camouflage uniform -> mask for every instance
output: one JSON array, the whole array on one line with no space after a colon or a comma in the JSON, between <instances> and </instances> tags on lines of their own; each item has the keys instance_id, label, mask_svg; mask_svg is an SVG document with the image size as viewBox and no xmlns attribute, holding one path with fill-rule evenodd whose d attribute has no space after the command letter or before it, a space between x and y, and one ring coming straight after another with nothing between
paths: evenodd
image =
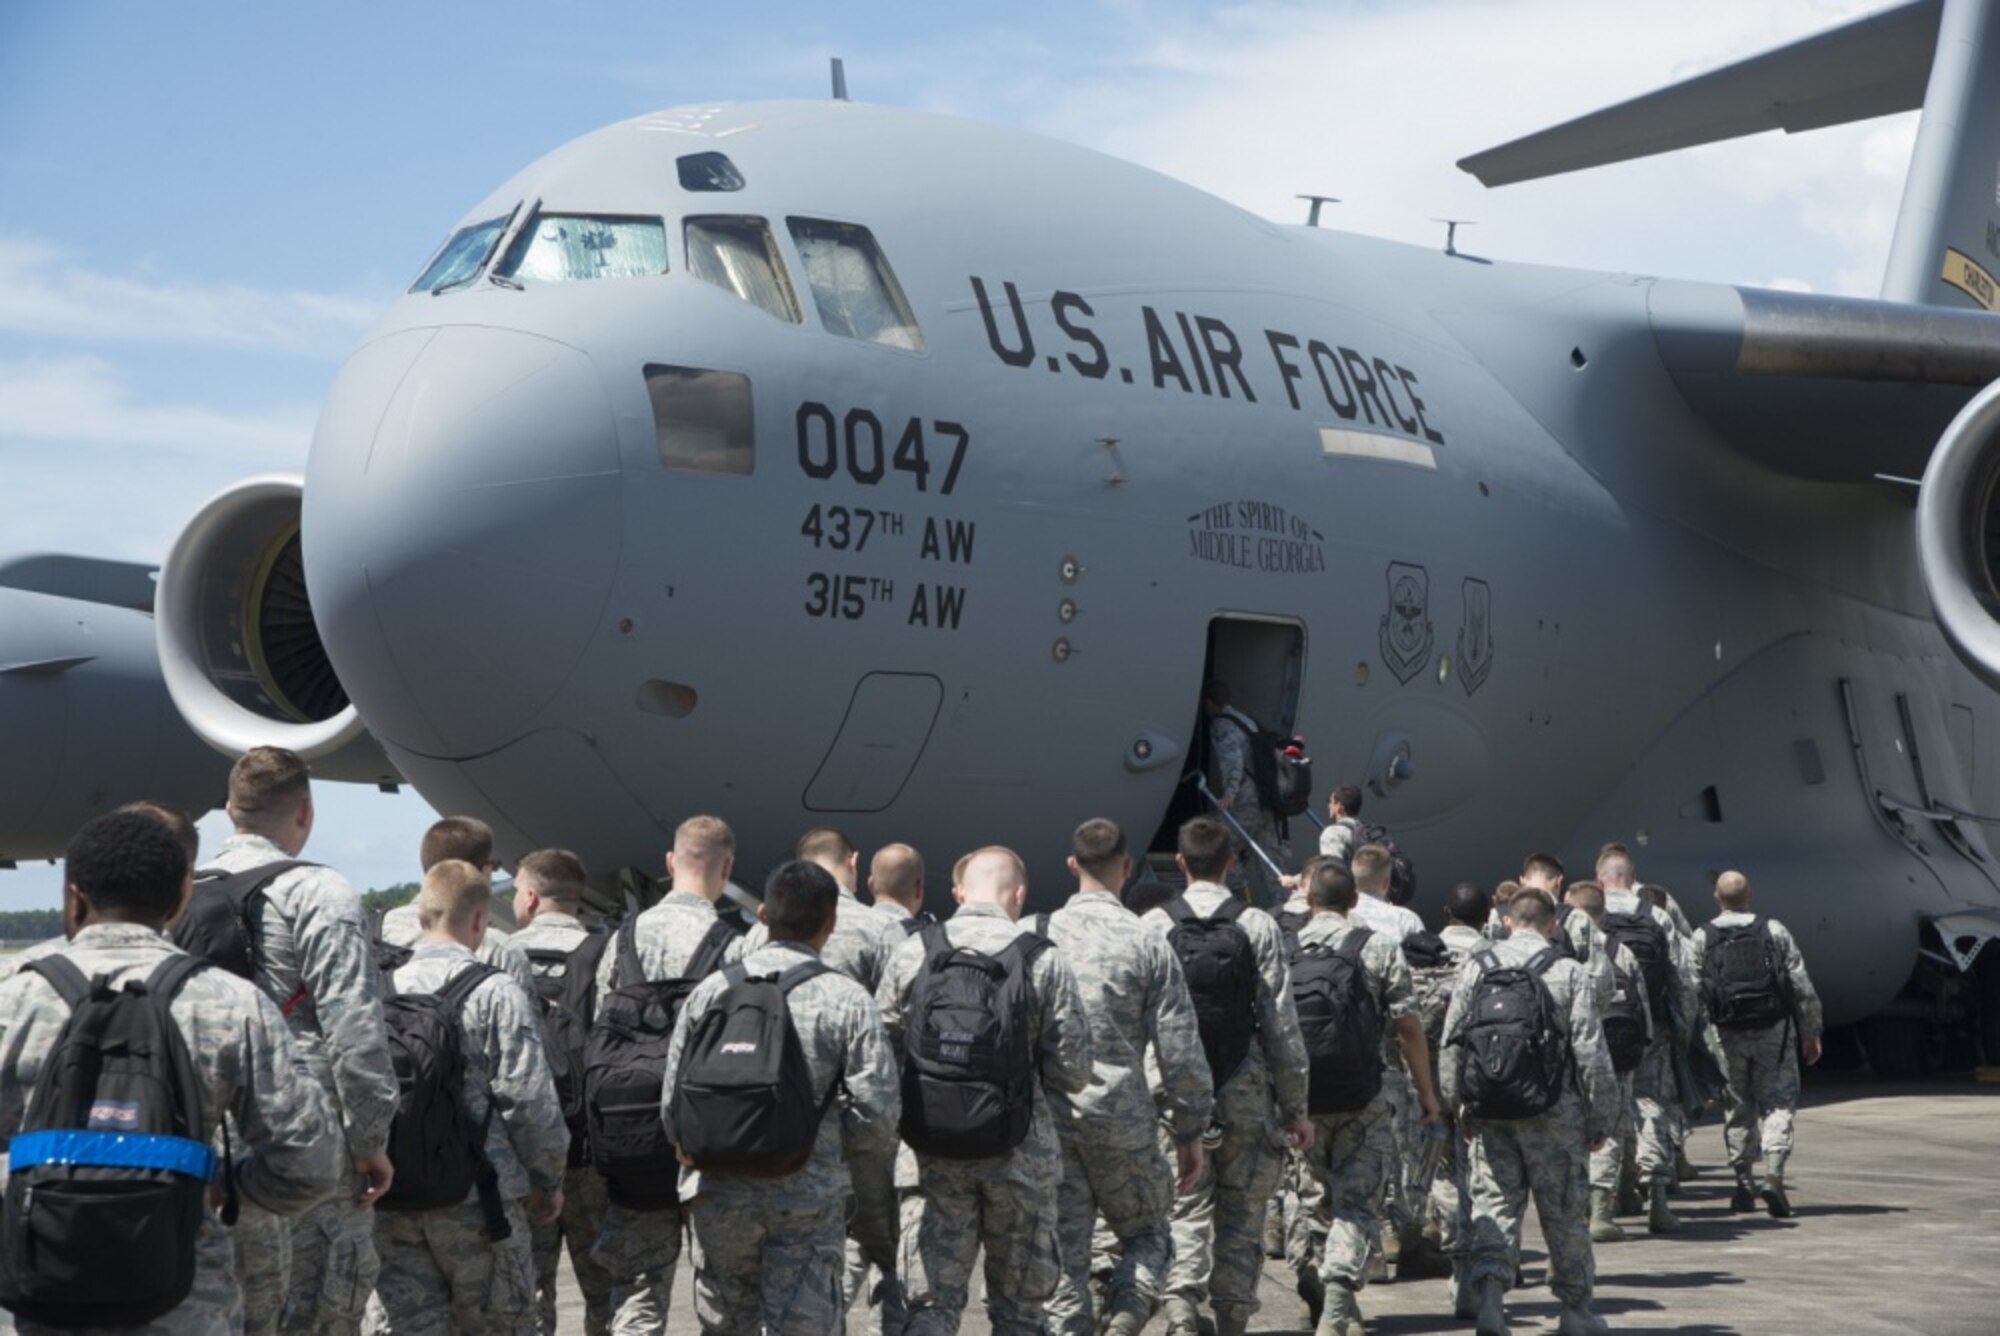
<instances>
[{"instance_id":1,"label":"camouflage uniform","mask_svg":"<svg viewBox=\"0 0 2000 1336\"><path fill-rule=\"evenodd\" d=\"M520 1203L532 1190L549 1196L562 1188L569 1138L544 1050L538 1013L529 997L503 975L486 979L471 991L460 1014L465 1072L463 1106L471 1125L486 1125L485 1153L495 1173L512 1232L504 1241L485 1238L485 1215L475 1193L456 1206L423 1211L376 1211L376 1244L382 1260L375 1304L385 1333L505 1332L529 1336L536 1331L534 1272L529 1228ZM425 939L392 978L398 994L432 994L475 963L473 953L459 944Z\"/></svg>"},{"instance_id":2,"label":"camouflage uniform","mask_svg":"<svg viewBox=\"0 0 2000 1336\"><path fill-rule=\"evenodd\" d=\"M1634 1105L1634 1070L1621 1073L1613 1071L1617 1087L1617 1102L1609 1128L1607 1145L1589 1155L1589 1185L1593 1190L1616 1191L1628 1144L1635 1135L1636 1117ZM1656 1027L1645 999L1645 988L1637 960L1626 945L1620 944L1614 954L1606 949L1599 952L1607 967L1605 975L1611 982L1613 997L1624 989L1635 992L1645 1013L1649 1050ZM1608 940L1602 940L1602 946L1609 947Z\"/></svg>"},{"instance_id":3,"label":"camouflage uniform","mask_svg":"<svg viewBox=\"0 0 2000 1336\"><path fill-rule=\"evenodd\" d=\"M1452 1107L1440 1097L1443 1151L1429 1188L1429 1217L1438 1229L1440 1249L1456 1256L1465 1230L1467 1198L1465 1187L1465 1154ZM1427 1033L1431 1033L1434 1088L1442 1090L1444 1018L1447 1014L1466 960L1490 944L1477 929L1458 924L1449 924L1438 934L1452 960L1451 972L1442 982L1418 978L1419 1010L1426 1018ZM1442 1010L1433 1023L1432 1010L1441 1004Z\"/></svg>"},{"instance_id":4,"label":"camouflage uniform","mask_svg":"<svg viewBox=\"0 0 2000 1336\"><path fill-rule=\"evenodd\" d=\"M1227 804L1229 812L1252 842L1281 869L1290 869L1290 853L1275 816L1265 807L1250 766L1251 740L1243 728L1256 729L1255 721L1231 707L1208 722L1208 737L1216 775L1215 795ZM1268 866L1239 840L1232 878L1253 905L1276 905L1283 899L1282 888Z\"/></svg>"},{"instance_id":5,"label":"camouflage uniform","mask_svg":"<svg viewBox=\"0 0 2000 1336\"><path fill-rule=\"evenodd\" d=\"M255 982L284 1012L306 1069L330 1095L350 1158L383 1152L397 1101L397 1084L390 1062L365 918L358 895L344 877L328 868L307 866L281 874L263 891ZM289 1336L351 1336L358 1327L379 1268L373 1240L373 1212L359 1208L345 1191L294 1218L288 1229L289 1263L282 1248L258 1247L276 1233L275 1221L239 1222L235 1247L245 1293L246 1323L254 1328L275 1322ZM289 858L278 846L260 835L237 833L223 845L209 865L231 874Z\"/></svg>"},{"instance_id":6,"label":"camouflage uniform","mask_svg":"<svg viewBox=\"0 0 2000 1336\"><path fill-rule=\"evenodd\" d=\"M615 1336L658 1336L665 1332L672 1285L682 1245L684 1211L678 1206L640 1212L608 1201L598 1239L592 1251L593 1259L614 1277L611 1298ZM696 949L717 920L716 905L696 893L675 890L619 930L632 933L645 979L654 980L681 977L691 963ZM600 998L617 985L618 949L615 940L605 951L595 980Z\"/></svg>"},{"instance_id":7,"label":"camouflage uniform","mask_svg":"<svg viewBox=\"0 0 2000 1336\"><path fill-rule=\"evenodd\" d=\"M1781 1182L1793 1144L1793 1122L1800 1094L1799 1044L1821 1038L1822 1008L1794 938L1780 921L1766 918L1766 926L1790 992L1793 1018L1756 1029L1717 1029L1728 1070L1725 1123L1725 1140L1732 1168L1747 1170L1761 1153L1769 1176ZM1708 943L1706 928L1689 939L1692 972L1699 979ZM1719 913L1710 926L1723 929L1748 924L1754 915L1741 911Z\"/></svg>"},{"instance_id":8,"label":"camouflage uniform","mask_svg":"<svg viewBox=\"0 0 2000 1336\"><path fill-rule=\"evenodd\" d=\"M1311 1231L1309 1251L1299 1264L1316 1266L1323 1283L1359 1290L1365 1283L1368 1259L1378 1233L1377 1208L1401 1161L1391 1122L1397 1112L1386 1080L1381 1092L1360 1111L1313 1116L1315 1143L1301 1157L1324 1186L1327 1224ZM1361 949L1361 962L1383 1021L1385 1040L1393 1042L1396 1019L1414 1014L1415 997L1411 972L1398 945L1372 931ZM1353 931L1366 927L1341 913L1318 912L1300 932L1301 947L1314 944L1337 950Z\"/></svg>"},{"instance_id":9,"label":"camouflage uniform","mask_svg":"<svg viewBox=\"0 0 2000 1336\"><path fill-rule=\"evenodd\" d=\"M1221 1076L1213 1121L1223 1128L1222 1142L1209 1150L1205 1172L1191 1191L1176 1198L1173 1220L1174 1260L1166 1291L1196 1304L1206 1297L1220 1318L1226 1310L1246 1319L1257 1310L1265 1212L1282 1172L1280 1126L1306 1118L1308 1061L1297 1021L1281 935L1276 922L1261 910L1247 909L1237 921L1252 944L1258 970L1256 1039L1238 1072ZM1224 886L1197 881L1184 894L1196 913L1210 916L1231 894ZM1174 924L1162 907L1145 914L1141 922L1164 942Z\"/></svg>"},{"instance_id":10,"label":"camouflage uniform","mask_svg":"<svg viewBox=\"0 0 2000 1336\"><path fill-rule=\"evenodd\" d=\"M880 1018L865 991L848 978L829 973L804 981L788 994L792 1022L810 1067L815 1095L823 1100L838 1082L845 1092L838 1119L822 1119L810 1158L800 1170L778 1179L687 1171L681 1184L694 1231L696 1312L705 1336L736 1336L761 1330L769 1336L835 1336L844 1329L843 1242L850 1182L842 1146L864 1147L885 1160L892 1155L899 1104L895 1070ZM712 976L692 993L676 1026L665 1070L662 1115L673 1138L672 1100L685 1044L693 1026L725 990L725 980ZM764 944L741 961L752 977L775 975L815 957L811 947L794 941Z\"/></svg>"},{"instance_id":11,"label":"camouflage uniform","mask_svg":"<svg viewBox=\"0 0 2000 1336\"><path fill-rule=\"evenodd\" d=\"M1594 1259L1588 1228L1587 1143L1607 1135L1614 1119L1617 1086L1603 1041L1593 988L1585 968L1567 959L1554 962L1542 977L1560 1015L1566 1017L1577 1079L1549 1112L1519 1120L1482 1119L1462 1110L1460 1080L1464 1054L1450 1054L1441 1066L1445 1107L1456 1110L1465 1135L1470 1204L1468 1233L1463 1246L1469 1281L1476 1286L1490 1279L1506 1288L1515 1277L1524 1209L1531 1192L1548 1251L1550 1288L1565 1306L1588 1307L1594 1287ZM1545 939L1533 931L1518 931L1486 949L1503 965L1523 965L1548 948ZM1477 957L1460 974L1446 1022L1447 1044L1459 1036L1482 966Z\"/></svg>"},{"instance_id":12,"label":"camouflage uniform","mask_svg":"<svg viewBox=\"0 0 2000 1336\"><path fill-rule=\"evenodd\" d=\"M1345 866L1349 864L1353 852L1359 845L1360 821L1353 817L1342 817L1328 823L1320 832L1318 842L1318 852L1320 856L1333 859Z\"/></svg>"},{"instance_id":13,"label":"camouflage uniform","mask_svg":"<svg viewBox=\"0 0 2000 1336\"><path fill-rule=\"evenodd\" d=\"M1156 1125L1163 1114L1172 1142L1191 1144L1206 1129L1214 1106L1213 1082L1200 1042L1193 1009L1178 959L1112 892L1081 889L1048 919L1047 933L1072 971L1091 1031L1092 1071L1089 1086L1075 1095L1051 1089L1048 1100L1064 1158L1056 1221L1064 1274L1046 1313L1055 1336L1091 1336L1108 1314L1094 1314L1089 1278L1092 1229L1100 1214L1115 1235L1120 1256L1110 1284L1111 1311L1150 1317L1159 1302L1174 1247L1169 1223L1175 1193L1171 1161L1157 1153ZM1144 1062L1149 1045L1156 1059L1164 1105L1157 1113Z\"/></svg>"},{"instance_id":14,"label":"camouflage uniform","mask_svg":"<svg viewBox=\"0 0 2000 1336\"><path fill-rule=\"evenodd\" d=\"M171 1004L171 1014L183 1034L201 1092L203 1136L213 1140L225 1113L234 1121L235 1185L242 1202L279 1215L296 1215L349 1182L340 1141L325 1134L334 1119L334 1108L319 1083L308 1078L279 1010L251 984L214 967L190 978ZM39 974L15 973L0 981L0 1151L22 1125L27 1100L71 1011ZM228 1233L215 1216L204 1214L196 1244L196 1269L192 1291L178 1307L142 1330L193 1336L240 1329L243 1307ZM85 927L63 951L89 978L108 973L117 982L147 976L175 950L160 934L139 925L106 923ZM23 1322L23 1334L50 1330Z\"/></svg>"},{"instance_id":15,"label":"camouflage uniform","mask_svg":"<svg viewBox=\"0 0 2000 1336\"><path fill-rule=\"evenodd\" d=\"M1631 1075L1634 1113L1636 1121L1634 1158L1641 1183L1673 1176L1682 1121L1673 1053L1675 1044L1685 1044L1699 1014L1698 994L1687 941L1678 931L1669 912L1652 906L1634 891L1606 891L1606 913L1648 913L1664 928L1669 949L1668 978L1668 1017L1653 1017L1653 1037L1644 1059Z\"/></svg>"},{"instance_id":16,"label":"camouflage uniform","mask_svg":"<svg viewBox=\"0 0 2000 1336\"><path fill-rule=\"evenodd\" d=\"M901 1287L894 1273L898 1236L898 1205L895 1187L895 1148L893 1143L885 1152L870 1146L849 1146L847 1156L856 1206L849 1224L842 1288L851 1301L862 1293L871 1264L882 1277L869 1293L870 1307L884 1336L893 1336L901 1329L903 1314ZM836 906L836 925L820 956L829 967L860 984L873 996L890 956L907 937L900 918L891 919L882 905L865 906L843 885ZM732 960L766 945L769 934L760 923L731 951ZM885 907L903 916L900 905Z\"/></svg>"},{"instance_id":17,"label":"camouflage uniform","mask_svg":"<svg viewBox=\"0 0 2000 1336\"><path fill-rule=\"evenodd\" d=\"M558 1222L532 1227L538 1325L543 1336L553 1336L557 1323L557 1286L560 1255L566 1240L571 1264L583 1298L586 1336L605 1336L611 1329L611 1294L614 1278L591 1254L608 1206L605 1181L592 1165L570 1166L564 1178L564 1206ZM574 916L544 909L507 940L526 960L530 950L572 951L591 936L589 930ZM529 961L537 978L565 978L567 964L543 965Z\"/></svg>"},{"instance_id":18,"label":"camouflage uniform","mask_svg":"<svg viewBox=\"0 0 2000 1336\"><path fill-rule=\"evenodd\" d=\"M531 997L534 993L534 975L529 961L507 933L489 927L481 945L473 954L477 960L503 970ZM410 903L390 909L384 914L381 925L382 940L392 945L414 949L422 939L423 933L416 904Z\"/></svg>"},{"instance_id":19,"label":"camouflage uniform","mask_svg":"<svg viewBox=\"0 0 2000 1336\"><path fill-rule=\"evenodd\" d=\"M1036 1058L1029 1132L1020 1146L997 1158L964 1162L917 1154L918 1184L903 1202L898 1270L906 1289L908 1336L956 1333L965 1307L974 1257L983 1245L988 1311L994 1336L1025 1336L1042 1331L1043 1307L1054 1294L1061 1275L1056 1231L1061 1159L1048 1100L1050 1090L1075 1096L1088 1088L1092 1075L1091 1031L1075 981L1059 950L1042 950L1029 973L1027 1032ZM920 935L906 940L891 958L877 997L891 1046L900 1055L911 988L926 958ZM997 904L973 903L962 906L943 927L951 944L997 955L1030 926L1011 920Z\"/></svg>"}]
</instances>

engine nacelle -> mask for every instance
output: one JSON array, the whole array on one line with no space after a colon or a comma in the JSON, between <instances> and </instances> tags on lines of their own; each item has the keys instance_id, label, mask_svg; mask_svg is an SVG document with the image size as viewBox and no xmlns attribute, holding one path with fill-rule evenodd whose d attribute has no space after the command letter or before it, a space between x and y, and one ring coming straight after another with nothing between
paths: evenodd
<instances>
[{"instance_id":1,"label":"engine nacelle","mask_svg":"<svg viewBox=\"0 0 2000 1336\"><path fill-rule=\"evenodd\" d=\"M302 477L274 472L236 483L207 501L181 531L160 570L155 609L159 663L168 692L190 728L208 744L233 757L255 746L283 746L314 762L315 773L330 779L391 783L398 777L347 697L321 642L307 592L300 540Z\"/></svg>"},{"instance_id":2,"label":"engine nacelle","mask_svg":"<svg viewBox=\"0 0 2000 1336\"><path fill-rule=\"evenodd\" d=\"M1917 513L1917 539L1923 580L1941 629L1966 664L1989 684L2000 688L2000 382L1993 383L1974 397L1949 425L1932 454L1922 480Z\"/></svg>"}]
</instances>

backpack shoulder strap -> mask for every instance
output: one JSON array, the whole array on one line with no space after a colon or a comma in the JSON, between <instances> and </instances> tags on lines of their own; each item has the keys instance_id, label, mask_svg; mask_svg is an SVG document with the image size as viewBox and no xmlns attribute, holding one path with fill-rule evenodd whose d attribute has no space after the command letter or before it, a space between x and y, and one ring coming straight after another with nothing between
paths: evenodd
<instances>
[{"instance_id":1,"label":"backpack shoulder strap","mask_svg":"<svg viewBox=\"0 0 2000 1336\"><path fill-rule=\"evenodd\" d=\"M1008 949L1016 954L1023 972L1032 967L1033 963L1043 952L1055 948L1055 943L1044 934L1035 932L1020 933L1009 944Z\"/></svg>"},{"instance_id":2,"label":"backpack shoulder strap","mask_svg":"<svg viewBox=\"0 0 2000 1336\"><path fill-rule=\"evenodd\" d=\"M1037 915L1031 920L1033 933L1044 938L1048 938L1051 919L1051 914L1046 911Z\"/></svg>"},{"instance_id":3,"label":"backpack shoulder strap","mask_svg":"<svg viewBox=\"0 0 2000 1336\"><path fill-rule=\"evenodd\" d=\"M811 979L833 971L820 959L809 959L787 968L777 979L777 986L781 992L787 995L798 986Z\"/></svg>"},{"instance_id":4,"label":"backpack shoulder strap","mask_svg":"<svg viewBox=\"0 0 2000 1336\"><path fill-rule=\"evenodd\" d=\"M636 941L638 925L636 916L623 924L617 931L617 963L614 973L615 987L627 987L645 982L643 966L639 956Z\"/></svg>"},{"instance_id":5,"label":"backpack shoulder strap","mask_svg":"<svg viewBox=\"0 0 2000 1336\"><path fill-rule=\"evenodd\" d=\"M941 957L948 954L954 949L950 941L944 925L940 923L932 923L924 926L919 934L924 946L926 965L932 964Z\"/></svg>"},{"instance_id":6,"label":"backpack shoulder strap","mask_svg":"<svg viewBox=\"0 0 2000 1336\"><path fill-rule=\"evenodd\" d=\"M176 953L168 957L148 976L146 988L163 1002L170 1004L188 980L210 966L210 962L202 958L183 953Z\"/></svg>"},{"instance_id":7,"label":"backpack shoulder strap","mask_svg":"<svg viewBox=\"0 0 2000 1336\"><path fill-rule=\"evenodd\" d=\"M1562 958L1553 948L1546 947L1528 962L1526 967L1534 976L1542 977Z\"/></svg>"},{"instance_id":8,"label":"backpack shoulder strap","mask_svg":"<svg viewBox=\"0 0 2000 1336\"><path fill-rule=\"evenodd\" d=\"M1482 974L1488 973L1501 968L1501 964L1496 954L1490 949L1484 949L1475 954L1472 959L1479 967Z\"/></svg>"},{"instance_id":9,"label":"backpack shoulder strap","mask_svg":"<svg viewBox=\"0 0 2000 1336\"><path fill-rule=\"evenodd\" d=\"M1213 921L1233 923L1240 919L1246 907L1243 902L1232 895L1224 900L1209 918Z\"/></svg>"},{"instance_id":10,"label":"backpack shoulder strap","mask_svg":"<svg viewBox=\"0 0 2000 1336\"><path fill-rule=\"evenodd\" d=\"M253 895L269 886L280 877L296 869L320 865L300 860L282 859L263 864L235 873L225 873L208 881L224 894L240 903L246 903Z\"/></svg>"},{"instance_id":11,"label":"backpack shoulder strap","mask_svg":"<svg viewBox=\"0 0 2000 1336\"><path fill-rule=\"evenodd\" d=\"M1359 963L1366 944L1373 935L1371 929L1364 926L1354 929L1343 939L1337 952Z\"/></svg>"},{"instance_id":12,"label":"backpack shoulder strap","mask_svg":"<svg viewBox=\"0 0 2000 1336\"><path fill-rule=\"evenodd\" d=\"M729 947L738 935L727 921L718 918L702 937L690 959L684 977L699 979L714 971L723 962Z\"/></svg>"},{"instance_id":13,"label":"backpack shoulder strap","mask_svg":"<svg viewBox=\"0 0 2000 1336\"><path fill-rule=\"evenodd\" d=\"M1235 727L1249 739L1255 741L1258 729L1233 712L1225 711L1215 716L1229 723Z\"/></svg>"},{"instance_id":14,"label":"backpack shoulder strap","mask_svg":"<svg viewBox=\"0 0 2000 1336\"><path fill-rule=\"evenodd\" d=\"M1172 898L1160 906L1175 924L1183 925L1197 921L1200 917L1194 910L1184 894Z\"/></svg>"},{"instance_id":15,"label":"backpack shoulder strap","mask_svg":"<svg viewBox=\"0 0 2000 1336\"><path fill-rule=\"evenodd\" d=\"M89 997L90 982L77 965L66 956L56 954L41 957L26 963L21 969L39 974L54 988L69 1009L73 1010Z\"/></svg>"},{"instance_id":16,"label":"backpack shoulder strap","mask_svg":"<svg viewBox=\"0 0 2000 1336\"><path fill-rule=\"evenodd\" d=\"M452 976L435 994L456 1022L471 994L488 978L503 973L499 969L476 960Z\"/></svg>"}]
</instances>

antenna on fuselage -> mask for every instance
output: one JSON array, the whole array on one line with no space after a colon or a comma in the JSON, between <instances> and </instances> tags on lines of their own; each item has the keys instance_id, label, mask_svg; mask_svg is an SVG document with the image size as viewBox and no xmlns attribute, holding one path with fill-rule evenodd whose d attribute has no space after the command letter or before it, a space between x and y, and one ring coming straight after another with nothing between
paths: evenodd
<instances>
[{"instance_id":1,"label":"antenna on fuselage","mask_svg":"<svg viewBox=\"0 0 2000 1336\"><path fill-rule=\"evenodd\" d=\"M1310 194L1299 194L1295 197L1311 202L1306 226L1317 228L1320 224L1322 205L1342 203L1341 198Z\"/></svg>"},{"instance_id":2,"label":"antenna on fuselage","mask_svg":"<svg viewBox=\"0 0 2000 1336\"><path fill-rule=\"evenodd\" d=\"M831 60L832 97L835 101L849 101L843 59L834 56Z\"/></svg>"},{"instance_id":3,"label":"antenna on fuselage","mask_svg":"<svg viewBox=\"0 0 2000 1336\"><path fill-rule=\"evenodd\" d=\"M1459 255L1455 245L1455 236L1457 227L1463 225L1468 226L1475 225L1475 220L1463 220L1447 218L1434 218L1430 221L1444 223L1447 227L1447 235L1444 253L1451 256Z\"/></svg>"}]
</instances>

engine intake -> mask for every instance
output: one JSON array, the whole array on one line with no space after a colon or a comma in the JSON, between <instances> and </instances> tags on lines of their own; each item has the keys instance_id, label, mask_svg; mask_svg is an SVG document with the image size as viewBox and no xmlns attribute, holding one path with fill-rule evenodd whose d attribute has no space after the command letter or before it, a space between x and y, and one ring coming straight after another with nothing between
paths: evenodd
<instances>
[{"instance_id":1,"label":"engine intake","mask_svg":"<svg viewBox=\"0 0 2000 1336\"><path fill-rule=\"evenodd\" d=\"M1990 685L2000 686L2000 381L1977 394L1949 425L1932 454L1920 488L1917 516L1917 538L1922 576L1940 626L1960 657Z\"/></svg>"},{"instance_id":2,"label":"engine intake","mask_svg":"<svg viewBox=\"0 0 2000 1336\"><path fill-rule=\"evenodd\" d=\"M309 759L333 762L315 768L333 778L392 781L396 776L351 705L320 640L305 579L300 536L302 478L295 474L266 474L233 485L206 502L177 537L158 576L155 629L162 675L174 703L192 730L208 744L232 756L259 745L283 746Z\"/></svg>"}]
</instances>

